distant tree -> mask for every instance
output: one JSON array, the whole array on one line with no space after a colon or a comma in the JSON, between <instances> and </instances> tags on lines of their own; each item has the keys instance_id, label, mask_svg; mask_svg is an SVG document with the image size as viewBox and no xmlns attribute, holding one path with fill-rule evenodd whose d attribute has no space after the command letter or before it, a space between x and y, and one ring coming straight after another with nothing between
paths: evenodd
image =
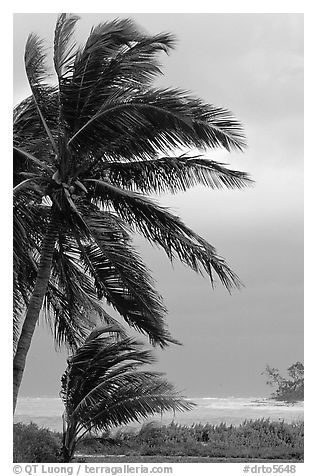
<instances>
[{"instance_id":1,"label":"distant tree","mask_svg":"<svg viewBox=\"0 0 317 476\"><path fill-rule=\"evenodd\" d=\"M304 400L304 365L299 361L291 365L287 370L289 379L285 378L281 376L278 369L272 368L267 364L266 369L262 374L266 374L268 378L267 383L268 385L277 387L276 391L271 395L273 399L284 401L300 401Z\"/></svg>"}]
</instances>

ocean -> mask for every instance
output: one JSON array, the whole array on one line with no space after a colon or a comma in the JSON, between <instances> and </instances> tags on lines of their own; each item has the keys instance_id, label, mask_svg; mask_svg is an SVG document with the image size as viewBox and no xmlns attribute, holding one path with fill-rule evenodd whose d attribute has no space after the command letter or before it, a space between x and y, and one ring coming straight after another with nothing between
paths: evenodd
<instances>
[{"instance_id":1,"label":"ocean","mask_svg":"<svg viewBox=\"0 0 317 476\"><path fill-rule=\"evenodd\" d=\"M193 401L198 405L192 410L188 412L169 412L164 414L151 417L148 421L157 421L167 425L173 421L183 425L190 425L194 423L204 423L219 424L223 422L229 424L237 425L248 419L268 418L273 421L279 421L292 422L303 420L304 416L304 407L303 402L293 404L289 404L282 402L278 402L265 398L242 398L230 397L226 398L210 397L203 398L188 398ZM62 421L61 417L63 410L63 404L59 398L39 397L21 397L18 401L14 421L26 423L33 422L42 427L57 431L62 431ZM140 425L140 423L136 423L128 426L133 426Z\"/></svg>"}]
</instances>

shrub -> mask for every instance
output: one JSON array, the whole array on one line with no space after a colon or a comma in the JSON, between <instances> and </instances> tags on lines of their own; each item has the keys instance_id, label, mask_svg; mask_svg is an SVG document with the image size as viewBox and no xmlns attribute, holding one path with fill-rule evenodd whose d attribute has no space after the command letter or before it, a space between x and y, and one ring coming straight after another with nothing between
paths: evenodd
<instances>
[{"instance_id":1,"label":"shrub","mask_svg":"<svg viewBox=\"0 0 317 476\"><path fill-rule=\"evenodd\" d=\"M145 424L136 435L127 434L116 440L121 447L122 453L129 454L133 451L143 455L190 456L264 458L273 459L281 458L290 459L303 459L303 445L304 427L302 422L290 424L282 422L274 422L264 419L247 421L236 427L231 425L221 424L216 426L209 424L195 424L189 427L178 425L173 423L167 426L163 426L156 423Z\"/></svg>"},{"instance_id":2,"label":"shrub","mask_svg":"<svg viewBox=\"0 0 317 476\"><path fill-rule=\"evenodd\" d=\"M13 435L13 461L19 463L37 463L41 462L46 463L53 463L61 461L61 451L62 439L59 433L52 432L47 429L40 428L34 423L27 424L18 423L14 424Z\"/></svg>"}]
</instances>

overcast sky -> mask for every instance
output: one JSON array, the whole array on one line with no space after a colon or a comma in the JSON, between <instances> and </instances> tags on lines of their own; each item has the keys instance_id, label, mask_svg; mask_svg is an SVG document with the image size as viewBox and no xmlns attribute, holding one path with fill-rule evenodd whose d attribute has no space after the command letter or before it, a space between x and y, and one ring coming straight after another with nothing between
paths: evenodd
<instances>
[{"instance_id":1,"label":"overcast sky","mask_svg":"<svg viewBox=\"0 0 317 476\"><path fill-rule=\"evenodd\" d=\"M160 202L181 216L185 223L206 238L228 262L241 278L246 287L230 295L219 285L212 291L208 281L177 264L172 268L165 256L139 240L137 244L152 271L169 312L168 323L171 333L183 343L182 347L176 346L157 352L158 368L166 373L169 379L189 396L261 396L270 392L261 373L267 364L284 370L298 360L303 360L303 14L102 14L81 14L77 35L80 42L84 41L92 25L117 17L131 16L150 33L173 32L179 40L176 49L169 57L162 57L165 75L156 84L187 89L207 102L230 109L244 125L249 147L245 153L208 152L207 157L229 163L232 168L248 171L256 183L252 189L215 191L199 187L183 194L160 197ZM42 324L36 331L21 388L21 395L58 395L60 377L65 367L65 355L54 351L51 334ZM30 32L38 32L51 48L56 14L16 14L14 20L14 101L18 102L29 94L23 66L23 52L26 39Z\"/></svg>"}]
</instances>

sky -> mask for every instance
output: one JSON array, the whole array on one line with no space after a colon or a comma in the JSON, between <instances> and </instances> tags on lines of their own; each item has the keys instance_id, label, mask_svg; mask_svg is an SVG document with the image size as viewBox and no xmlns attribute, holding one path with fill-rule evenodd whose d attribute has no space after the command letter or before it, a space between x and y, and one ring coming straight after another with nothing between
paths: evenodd
<instances>
[{"instance_id":1,"label":"sky","mask_svg":"<svg viewBox=\"0 0 317 476\"><path fill-rule=\"evenodd\" d=\"M171 332L184 345L156 351L157 367L186 395L195 397L218 396L263 396L270 392L261 373L267 364L284 371L294 362L303 360L303 68L303 14L237 14L134 14L81 14L77 35L79 42L84 41L92 26L116 17L131 17L150 33L172 32L178 39L176 49L167 57L162 56L164 76L157 81L157 86L185 88L208 103L230 109L244 125L248 146L244 153L234 153L207 151L206 157L230 164L231 168L247 171L255 181L254 187L242 190L214 190L198 187L187 192L159 197L159 202L180 216L186 224L207 239L227 261L244 283L244 288L229 295L219 282L213 291L209 281L177 263L172 267L165 255L138 238L135 242L154 277L168 309L167 323ZM55 351L52 337L44 322L36 330L21 389L21 396L58 396L61 375L65 367L65 353ZM51 48L56 14L14 14L14 104L29 94L23 63L23 54L26 38L30 32L37 32Z\"/></svg>"}]
</instances>

